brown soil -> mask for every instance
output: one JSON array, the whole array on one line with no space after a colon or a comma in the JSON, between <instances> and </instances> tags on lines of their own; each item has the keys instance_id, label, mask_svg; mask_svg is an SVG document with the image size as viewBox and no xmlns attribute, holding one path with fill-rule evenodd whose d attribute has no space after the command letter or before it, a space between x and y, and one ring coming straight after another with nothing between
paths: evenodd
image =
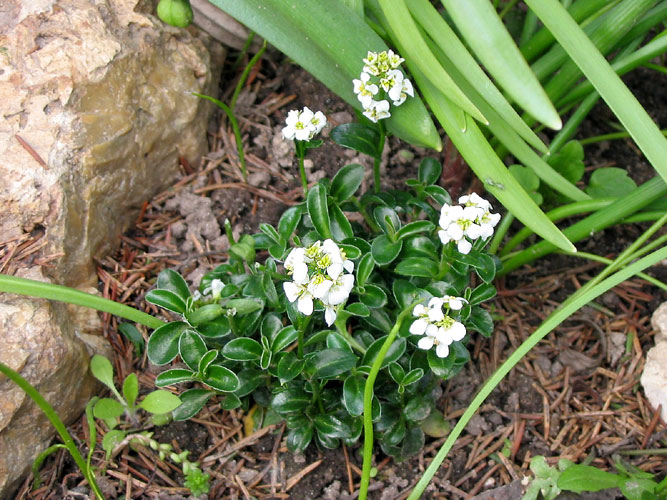
<instances>
[{"instance_id":1,"label":"brown soil","mask_svg":"<svg viewBox=\"0 0 667 500\"><path fill-rule=\"evenodd\" d=\"M647 448L664 448L666 427L646 400L638 383L647 349L653 344L649 315L665 296L636 278L605 294L595 305L583 308L531 351L493 393L467 427L422 498L468 498L491 488L513 484L511 492L499 490L494 498L519 498L516 481L528 474L530 458L541 453L552 463L563 457L611 469L615 454ZM142 299L161 269L171 266L197 285L202 274L226 259L228 246L223 224L229 218L236 234L256 232L259 222L275 223L285 207L300 201L301 191L297 169L289 144L279 136L286 110L306 106L324 111L333 125L354 120L353 111L300 69L264 59L260 70L253 72L236 108L243 129L250 180L243 183L230 128L211 127L211 151L200 167L183 164L183 177L169 190L146 203L133 229L121 238L118 253L99 261L100 290L105 296L159 315L157 309ZM357 495L361 460L360 447L325 452L312 446L300 457L286 452L281 424L244 435L242 411L222 411L214 401L194 419L154 429L158 438L190 452L212 475L211 499L234 498L354 499ZM458 376L443 384L439 408L453 426L483 382L560 302L598 271L600 266L561 256L549 256L498 281L499 295L489 307L497 322L497 331L490 340L477 337L471 345L472 360ZM107 470L102 482L108 497L179 499L188 494L179 471L161 461L150 449L127 450L107 464L101 451L94 453L94 464ZM400 187L406 178L414 176L418 162L425 155L436 156L445 166L441 183L454 196L480 187L451 146L438 155L392 140L386 151L384 187ZM405 499L442 443L444 439L428 442L420 456L400 464L376 452L378 473L372 483L372 500ZM28 480L16 498L29 499L82 498L87 489L63 452L47 461L41 471L45 487L31 492ZM104 315L105 334L115 351L115 365L121 377L136 371L145 390L153 387L155 372L145 358L135 359L132 345L117 331L117 319ZM615 141L587 148L587 166L614 165L626 167L641 182L651 170L628 141ZM328 143L309 155L309 180L313 182L352 161L369 165L367 159ZM615 255L640 233L638 226L623 226L598 234L581 247ZM667 462L659 455L623 455L623 460L662 477L667 471ZM648 107L663 128L667 125L665 99L653 96L654 85L645 88L641 73L629 83L640 83L640 96L651 96ZM611 116L602 105L582 129L583 136L607 132ZM82 420L69 429L85 443Z\"/></svg>"}]
</instances>

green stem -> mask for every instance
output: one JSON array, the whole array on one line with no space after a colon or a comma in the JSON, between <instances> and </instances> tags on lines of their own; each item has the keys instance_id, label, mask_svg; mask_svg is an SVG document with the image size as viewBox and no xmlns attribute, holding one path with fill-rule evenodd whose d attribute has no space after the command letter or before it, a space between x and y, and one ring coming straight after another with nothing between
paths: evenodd
<instances>
[{"instance_id":1,"label":"green stem","mask_svg":"<svg viewBox=\"0 0 667 500\"><path fill-rule=\"evenodd\" d=\"M249 74L252 69L262 56L265 51L267 47L267 43L265 39L263 44L259 51L252 57L247 65L244 70L236 86L230 102L230 110L234 112L237 100L243 86L248 78ZM250 42L252 40L249 38Z\"/></svg>"},{"instance_id":2,"label":"green stem","mask_svg":"<svg viewBox=\"0 0 667 500\"><path fill-rule=\"evenodd\" d=\"M346 320L341 321L337 318L334 324L338 332L345 338L352 348L353 348L363 355L366 353L366 348L352 337L346 328Z\"/></svg>"},{"instance_id":3,"label":"green stem","mask_svg":"<svg viewBox=\"0 0 667 500\"><path fill-rule=\"evenodd\" d=\"M79 452L73 439L62 421L48 401L26 380L19 374L5 364L0 362L0 372L6 376L22 389L39 407L49 420L60 436L65 446L88 482L98 499L105 500L96 482L94 475Z\"/></svg>"},{"instance_id":4,"label":"green stem","mask_svg":"<svg viewBox=\"0 0 667 500\"><path fill-rule=\"evenodd\" d=\"M364 412L363 416L364 424L364 438L363 461L362 473L360 487L359 500L366 500L370 479L373 451L373 434L372 411L373 387L383 361L386 355L399 331L403 321L411 312L414 307L418 302L414 302L400 313L394 325L380 349L377 356L374 361L365 384L364 393Z\"/></svg>"},{"instance_id":5,"label":"green stem","mask_svg":"<svg viewBox=\"0 0 667 500\"><path fill-rule=\"evenodd\" d=\"M374 219L368 215L368 213L362 205L356 196L351 196L348 201L351 201L355 206L364 219L366 223L372 231L376 233L380 233L381 229Z\"/></svg>"},{"instance_id":6,"label":"green stem","mask_svg":"<svg viewBox=\"0 0 667 500\"><path fill-rule=\"evenodd\" d=\"M304 198L308 197L307 196L308 190L308 183L305 170L304 162L306 151L305 143L306 142L294 139L295 144L296 154L298 160L299 170L302 186L304 193Z\"/></svg>"},{"instance_id":7,"label":"green stem","mask_svg":"<svg viewBox=\"0 0 667 500\"><path fill-rule=\"evenodd\" d=\"M485 400L516 364L543 338L556 327L583 306L622 282L648 267L653 265L667 257L667 246L641 259L598 284L591 287L588 283L572 295L555 311L551 314L533 334L516 349L483 386L470 404L425 472L411 493L407 500L417 500L439 468L467 424Z\"/></svg>"},{"instance_id":8,"label":"green stem","mask_svg":"<svg viewBox=\"0 0 667 500\"><path fill-rule=\"evenodd\" d=\"M381 182L380 169L380 165L385 142L386 138L386 134L384 126L382 122L378 122L378 127L380 134L380 140L378 146L378 156L374 160L373 170L374 176L374 190L377 194L380 192Z\"/></svg>"},{"instance_id":9,"label":"green stem","mask_svg":"<svg viewBox=\"0 0 667 500\"><path fill-rule=\"evenodd\" d=\"M608 140L613 140L626 138L630 137L629 133L625 132L616 132L587 138L579 141L582 146ZM663 135L667 136L667 129L660 130Z\"/></svg>"},{"instance_id":10,"label":"green stem","mask_svg":"<svg viewBox=\"0 0 667 500\"><path fill-rule=\"evenodd\" d=\"M304 339L305 333L310 323L312 316L305 316L298 330L297 356L299 359L303 358L304 350Z\"/></svg>"},{"instance_id":11,"label":"green stem","mask_svg":"<svg viewBox=\"0 0 667 500\"><path fill-rule=\"evenodd\" d=\"M0 292L24 295L74 304L109 313L143 325L153 329L163 326L164 322L143 312L122 304L74 289L64 286L0 274Z\"/></svg>"},{"instance_id":12,"label":"green stem","mask_svg":"<svg viewBox=\"0 0 667 500\"><path fill-rule=\"evenodd\" d=\"M504 216L502 220L496 229L492 240L490 244L488 252L491 254L496 254L499 247L503 239L507 233L511 225L514 220L514 215L508 212Z\"/></svg>"}]
</instances>

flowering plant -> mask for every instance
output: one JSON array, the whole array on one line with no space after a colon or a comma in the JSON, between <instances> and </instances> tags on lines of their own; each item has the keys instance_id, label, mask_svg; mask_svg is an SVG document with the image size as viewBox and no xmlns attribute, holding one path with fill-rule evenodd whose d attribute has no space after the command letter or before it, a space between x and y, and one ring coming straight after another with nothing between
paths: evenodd
<instances>
[{"instance_id":1,"label":"flowering plant","mask_svg":"<svg viewBox=\"0 0 667 500\"><path fill-rule=\"evenodd\" d=\"M185 384L189 386L180 396L183 404L173 412L175 420L192 417L212 396L220 396L223 408L257 408L254 413L261 424L286 420L288 449L303 450L312 442L326 449L357 442L367 418L385 453L402 459L421 450L426 432L440 436L446 424L435 409L440 382L456 375L470 358L467 346L474 331L488 337L494 328L490 314L479 305L496 294L491 282L496 274L496 261L483 250L498 220L487 201L474 194L460 198L462 215L456 215L447 191L435 184L441 174L441 164L426 158L419 167L418 178L407 181L408 190L358 194L365 170L357 164L344 166L331 181L323 180L308 190L305 202L286 210L276 226L260 224L260 233L234 240L230 232L230 259L204 276L198 290L192 294L182 277L172 270L163 271L145 299L178 314L179 318L156 329L147 343L147 355L154 364L167 365L179 356L184 364L167 369L157 376L156 385ZM368 378L377 381L365 415L365 389ZM458 237L452 227L463 222L469 226ZM287 126L287 139L304 113ZM459 250L468 241L465 253Z\"/></svg>"}]
</instances>

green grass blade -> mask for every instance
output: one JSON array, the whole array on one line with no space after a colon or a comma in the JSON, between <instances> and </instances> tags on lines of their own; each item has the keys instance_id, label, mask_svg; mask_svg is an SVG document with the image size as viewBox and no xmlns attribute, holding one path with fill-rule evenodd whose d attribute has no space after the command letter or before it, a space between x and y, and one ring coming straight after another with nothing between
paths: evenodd
<instances>
[{"instance_id":1,"label":"green grass blade","mask_svg":"<svg viewBox=\"0 0 667 500\"><path fill-rule=\"evenodd\" d=\"M295 61L356 109L361 110L361 105L353 91L352 79L358 78L363 66L362 60L369 50L378 51L386 50L387 46L377 34L353 11L340 0L332 0L325 2L314 2L306 0L293 0L289 2L278 0L209 0L213 4L253 30ZM442 146L439 135L421 99L413 97L394 110L386 124L389 131L410 143L440 150ZM345 29L331 29L343 25Z\"/></svg>"},{"instance_id":2,"label":"green grass blade","mask_svg":"<svg viewBox=\"0 0 667 500\"><path fill-rule=\"evenodd\" d=\"M477 91L458 69L438 47L432 45L431 49L441 63L464 92L472 98L489 120L488 128L504 146L525 165L534 170L540 179L557 191L573 201L589 199L590 197L566 179L531 149L522 139L497 113L493 105L487 102L478 95Z\"/></svg>"},{"instance_id":3,"label":"green grass blade","mask_svg":"<svg viewBox=\"0 0 667 500\"><path fill-rule=\"evenodd\" d=\"M549 150L528 125L524 122L516 111L488 77L453 31L433 6L426 0L411 0L408 5L411 13L415 19L437 45L447 56L460 72L482 97L486 100L502 119L533 147L545 153ZM466 94L479 109L480 107L479 99L475 99L469 92L462 88ZM445 67L459 87L461 85ZM483 110L483 113L490 122L492 121Z\"/></svg>"},{"instance_id":4,"label":"green grass blade","mask_svg":"<svg viewBox=\"0 0 667 500\"><path fill-rule=\"evenodd\" d=\"M441 0L444 6L468 44L487 70L516 103L537 120L558 131L562 125L561 119L550 100L491 4L486 0Z\"/></svg>"},{"instance_id":5,"label":"green grass blade","mask_svg":"<svg viewBox=\"0 0 667 500\"><path fill-rule=\"evenodd\" d=\"M612 225L643 208L661 197L667 196L667 187L661 177L656 177L637 188L627 195L618 199L613 203L562 231L571 241L575 243L589 236L594 233ZM504 275L521 266L554 251L553 243L542 241L513 255L503 262L503 268L499 271L498 276Z\"/></svg>"},{"instance_id":6,"label":"green grass blade","mask_svg":"<svg viewBox=\"0 0 667 500\"><path fill-rule=\"evenodd\" d=\"M486 123L486 118L458 87L432 54L422 37L416 24L412 18L404 0L379 0L379 5L383 12L396 40L400 42L402 48L401 53L406 59L411 61L439 91L449 96L452 101L463 110L479 121Z\"/></svg>"},{"instance_id":7,"label":"green grass blade","mask_svg":"<svg viewBox=\"0 0 667 500\"><path fill-rule=\"evenodd\" d=\"M418 500L428 484L439 468L467 424L486 399L510 371L515 366L519 363L532 348L550 332L582 307L619 284L647 268L667 258L667 246L645 257L613 275L593 287L584 287L574 294L548 317L533 334L517 348L489 379L474 398L413 490L407 500Z\"/></svg>"},{"instance_id":8,"label":"green grass blade","mask_svg":"<svg viewBox=\"0 0 667 500\"><path fill-rule=\"evenodd\" d=\"M529 7L534 10L543 23L550 29L558 41L573 59L616 115L647 158L663 179L667 179L667 141L641 105L616 74L605 59L557 0L525 0Z\"/></svg>"}]
</instances>

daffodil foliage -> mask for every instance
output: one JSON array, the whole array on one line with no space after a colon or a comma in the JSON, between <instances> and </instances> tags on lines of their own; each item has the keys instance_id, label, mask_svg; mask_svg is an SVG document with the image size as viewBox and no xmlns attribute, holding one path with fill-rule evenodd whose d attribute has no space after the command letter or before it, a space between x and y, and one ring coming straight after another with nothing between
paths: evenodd
<instances>
[{"instance_id":1,"label":"daffodil foliage","mask_svg":"<svg viewBox=\"0 0 667 500\"><path fill-rule=\"evenodd\" d=\"M182 404L174 413L177 420L192 417L212 396L220 399L223 408L250 408L257 405L265 423L285 419L288 428L287 443L291 450L303 450L313 441L326 449L357 442L362 432L363 395L366 378L399 314L407 310L407 318L381 363L373 398L373 419L376 436L385 453L401 458L420 451L426 431L434 436L436 386L457 374L470 358L467 347L476 335L491 336L493 324L490 314L479 305L496 294L492 282L498 262L483 250L499 220L488 202L473 193L452 202L448 193L436 184L442 171L439 162L426 158L419 167L418 178L407 181L406 190L362 194L363 167L354 164L343 167L331 181L325 179L310 188L304 202L285 211L276 226L262 223L260 233L232 242L229 260L204 276L197 290L191 291L182 277L170 269L160 274L156 288L147 294L147 300L176 313L177 319L155 330L147 343L148 358L157 365L167 365L180 358L182 363L157 375L157 386L183 384Z\"/></svg>"}]
</instances>

